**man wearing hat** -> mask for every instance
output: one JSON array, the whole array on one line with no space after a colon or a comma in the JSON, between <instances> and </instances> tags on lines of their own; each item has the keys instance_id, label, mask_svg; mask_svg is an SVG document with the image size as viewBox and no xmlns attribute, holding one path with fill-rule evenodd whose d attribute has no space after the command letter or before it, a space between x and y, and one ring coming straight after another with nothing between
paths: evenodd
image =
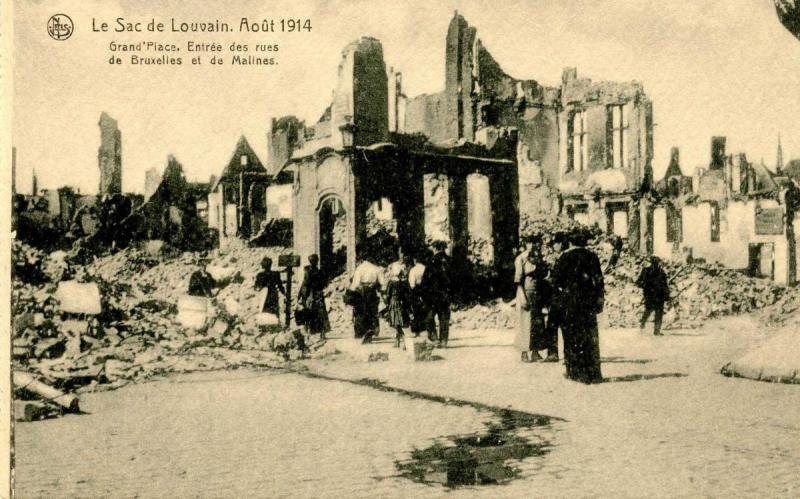
<instances>
[{"instance_id":1,"label":"man wearing hat","mask_svg":"<svg viewBox=\"0 0 800 499\"><path fill-rule=\"evenodd\" d=\"M595 253L585 247L588 239L587 234L576 230L569 239L573 247L565 251L559 258L553 271L552 280L556 293L555 300L558 304L560 325L564 341L564 351L566 375L569 379L589 384L602 382L597 315L602 311L604 304L604 280L599 259Z\"/></svg>"},{"instance_id":2,"label":"man wearing hat","mask_svg":"<svg viewBox=\"0 0 800 499\"><path fill-rule=\"evenodd\" d=\"M430 341L438 341L439 347L446 347L449 339L449 327L451 298L450 267L450 258L446 253L447 243L443 241L436 241L431 245L434 253L422 277L421 285L424 290L428 307L428 332ZM436 330L436 322L437 318L439 323L438 338Z\"/></svg>"},{"instance_id":3,"label":"man wearing hat","mask_svg":"<svg viewBox=\"0 0 800 499\"><path fill-rule=\"evenodd\" d=\"M644 266L636 282L637 286L641 288L643 292L643 301L645 308L640 321L640 333L644 333L646 323L650 315L654 312L654 335L658 336L662 335L661 328L665 304L668 300L670 295L668 279L666 274L660 264L659 259L655 256L650 256L645 261Z\"/></svg>"},{"instance_id":4,"label":"man wearing hat","mask_svg":"<svg viewBox=\"0 0 800 499\"><path fill-rule=\"evenodd\" d=\"M213 296L213 290L216 286L216 283L212 276L207 272L206 267L211 260L206 252L202 252L199 256L198 261L199 268L191 274L189 285L188 294L192 296L205 297L209 297Z\"/></svg>"}]
</instances>

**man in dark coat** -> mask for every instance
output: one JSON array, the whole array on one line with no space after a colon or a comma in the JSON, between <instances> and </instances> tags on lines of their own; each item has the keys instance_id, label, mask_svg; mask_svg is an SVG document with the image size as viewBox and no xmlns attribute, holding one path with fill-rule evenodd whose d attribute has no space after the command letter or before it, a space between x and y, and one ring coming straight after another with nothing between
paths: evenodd
<instances>
[{"instance_id":1,"label":"man in dark coat","mask_svg":"<svg viewBox=\"0 0 800 499\"><path fill-rule=\"evenodd\" d=\"M331 329L325 301L324 291L327 283L325 278L319 268L319 258L317 254L313 254L308 257L309 264L304 269L304 277L298 295L298 306L305 310L305 319L304 328L307 334L320 334L320 339L324 340L326 335Z\"/></svg>"},{"instance_id":2,"label":"man in dark coat","mask_svg":"<svg viewBox=\"0 0 800 499\"><path fill-rule=\"evenodd\" d=\"M570 379L585 383L598 383L602 381L600 359L597 314L602 311L604 304L604 282L599 259L596 254L585 247L587 240L585 234L577 233L570 238L574 247L567 250L560 256L553 271L552 277L560 314L559 320L563 335L566 376Z\"/></svg>"},{"instance_id":3,"label":"man in dark coat","mask_svg":"<svg viewBox=\"0 0 800 499\"><path fill-rule=\"evenodd\" d=\"M640 332L644 333L645 325L651 313L655 313L654 320L654 335L662 335L661 328L665 303L669 300L669 286L667 277L661 266L657 257L651 256L646 261L636 283L643 291L643 300L645 308L640 321Z\"/></svg>"},{"instance_id":4,"label":"man in dark coat","mask_svg":"<svg viewBox=\"0 0 800 499\"><path fill-rule=\"evenodd\" d=\"M548 277L545 301L547 309L547 313L545 330L543 338L548 350L548 355L545 361L550 362L558 362L558 331L561 326L561 312L558 301L556 298L557 291L555 290L552 282L556 263L565 250L569 247L569 240L567 234L562 232L554 233L551 239L551 250L545 259L551 272Z\"/></svg>"},{"instance_id":5,"label":"man in dark coat","mask_svg":"<svg viewBox=\"0 0 800 499\"><path fill-rule=\"evenodd\" d=\"M188 294L192 296L205 297L209 297L213 296L213 290L216 286L216 283L212 276L209 274L205 268L209 261L208 256L204 253L200 255L199 262L200 267L191 275L189 285Z\"/></svg>"},{"instance_id":6,"label":"man in dark coat","mask_svg":"<svg viewBox=\"0 0 800 499\"><path fill-rule=\"evenodd\" d=\"M432 244L434 253L425 269L421 283L428 307L428 332L430 341L438 341L439 347L446 347L449 339L449 327L451 298L450 271L450 259L445 250L448 244L440 240ZM437 318L439 322L439 333L437 339L436 330L436 322Z\"/></svg>"}]
</instances>

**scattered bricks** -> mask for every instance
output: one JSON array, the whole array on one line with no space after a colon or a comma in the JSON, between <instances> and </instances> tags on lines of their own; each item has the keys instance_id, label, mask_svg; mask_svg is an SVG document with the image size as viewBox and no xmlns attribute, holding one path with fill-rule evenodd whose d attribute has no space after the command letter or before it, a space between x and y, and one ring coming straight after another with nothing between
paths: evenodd
<instances>
[{"instance_id":1,"label":"scattered bricks","mask_svg":"<svg viewBox=\"0 0 800 499\"><path fill-rule=\"evenodd\" d=\"M319 342L311 348L313 352L311 356L316 359L320 359L332 356L341 353L332 343L328 342Z\"/></svg>"},{"instance_id":2,"label":"scattered bricks","mask_svg":"<svg viewBox=\"0 0 800 499\"><path fill-rule=\"evenodd\" d=\"M224 321L220 319L212 319L213 321L212 325L208 328L207 333L207 337L217 339L221 338L229 329L229 325Z\"/></svg>"},{"instance_id":3,"label":"scattered bricks","mask_svg":"<svg viewBox=\"0 0 800 499\"><path fill-rule=\"evenodd\" d=\"M386 352L370 352L367 358L367 362L381 362L389 360L389 354Z\"/></svg>"}]
</instances>

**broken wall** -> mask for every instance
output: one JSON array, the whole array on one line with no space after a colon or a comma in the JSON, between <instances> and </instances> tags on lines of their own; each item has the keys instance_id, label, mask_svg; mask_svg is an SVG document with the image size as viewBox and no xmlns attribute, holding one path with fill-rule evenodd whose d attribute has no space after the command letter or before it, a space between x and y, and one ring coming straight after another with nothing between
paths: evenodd
<instances>
[{"instance_id":1,"label":"broken wall","mask_svg":"<svg viewBox=\"0 0 800 499\"><path fill-rule=\"evenodd\" d=\"M519 211L521 217L533 219L549 216L557 213L558 205L556 197L559 180L558 161L558 117L555 109L535 108L527 108L519 123L517 153L517 163L519 183Z\"/></svg>"},{"instance_id":2,"label":"broken wall","mask_svg":"<svg viewBox=\"0 0 800 499\"><path fill-rule=\"evenodd\" d=\"M270 132L268 135L268 147L267 170L272 175L276 175L281 168L291 159L292 152L302 145L303 135L305 130L304 123L300 121L294 116L285 116L279 119L273 118Z\"/></svg>"},{"instance_id":3,"label":"broken wall","mask_svg":"<svg viewBox=\"0 0 800 499\"><path fill-rule=\"evenodd\" d=\"M292 188L294 193L292 197L293 227L293 237L295 252L301 255L304 265L309 255L319 252L320 237L319 230L319 210L324 200L331 198L336 199L345 213L346 219L348 248L355 248L355 206L353 178L350 172L350 157L332 152L321 158L309 157L297 162L297 170ZM352 271L355 267L355 258L354 251L347 251L347 270Z\"/></svg>"},{"instance_id":4,"label":"broken wall","mask_svg":"<svg viewBox=\"0 0 800 499\"><path fill-rule=\"evenodd\" d=\"M409 99L405 108L404 131L408 133L423 133L432 143L444 143L452 138L448 132L448 124L449 116L446 110L447 103L445 94L443 92L434 94L424 94Z\"/></svg>"},{"instance_id":5,"label":"broken wall","mask_svg":"<svg viewBox=\"0 0 800 499\"><path fill-rule=\"evenodd\" d=\"M121 194L122 169L121 152L122 143L121 138L121 131L119 130L117 121L110 117L107 113L103 112L100 117L99 124L101 135L100 139L101 144L98 150L98 163L100 171L99 195Z\"/></svg>"},{"instance_id":6,"label":"broken wall","mask_svg":"<svg viewBox=\"0 0 800 499\"><path fill-rule=\"evenodd\" d=\"M332 143L341 147L342 143L342 127L354 126L353 145L368 145L380 142L385 142L388 138L388 81L381 43L375 38L363 37L359 40L348 44L343 51L338 71L338 78L331 112L332 120L331 127Z\"/></svg>"},{"instance_id":7,"label":"broken wall","mask_svg":"<svg viewBox=\"0 0 800 499\"><path fill-rule=\"evenodd\" d=\"M586 184L594 173L608 169L617 169L624 173L625 184L621 186L615 186L613 192L636 191L645 183L652 188L652 128L653 122L652 105L639 82L593 82L587 78L578 78L575 68L567 68L562 75L560 125L560 166L562 183L576 184L579 191L587 192L598 187ZM577 115L584 117L576 128L573 118ZM575 161L579 156L584 159Z\"/></svg>"},{"instance_id":8,"label":"broken wall","mask_svg":"<svg viewBox=\"0 0 800 499\"><path fill-rule=\"evenodd\" d=\"M780 234L756 234L756 211L760 209L782 209L778 202L773 200L759 200L751 199L743 201L729 201L726 206L721 207L719 213L719 241L712 241L712 233L713 203L707 202L684 206L682 212L682 221L684 229L684 238L680 246L691 249L692 257L720 264L729 268L743 270L748 269L750 262L750 244L767 245L772 248L773 272L775 282L781 284L791 283L790 268L798 263L792 260L785 230Z\"/></svg>"},{"instance_id":9,"label":"broken wall","mask_svg":"<svg viewBox=\"0 0 800 499\"><path fill-rule=\"evenodd\" d=\"M266 191L267 219L292 219L292 204L293 184L274 184L267 187Z\"/></svg>"}]
</instances>

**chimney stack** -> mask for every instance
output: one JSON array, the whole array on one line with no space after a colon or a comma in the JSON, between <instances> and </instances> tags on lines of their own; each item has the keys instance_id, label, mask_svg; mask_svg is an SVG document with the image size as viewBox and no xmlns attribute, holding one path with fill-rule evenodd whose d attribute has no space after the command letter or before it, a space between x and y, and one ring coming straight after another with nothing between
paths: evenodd
<instances>
[{"instance_id":1,"label":"chimney stack","mask_svg":"<svg viewBox=\"0 0 800 499\"><path fill-rule=\"evenodd\" d=\"M726 137L722 136L712 137L711 148L711 161L709 167L710 170L722 169L725 163L726 153Z\"/></svg>"}]
</instances>

